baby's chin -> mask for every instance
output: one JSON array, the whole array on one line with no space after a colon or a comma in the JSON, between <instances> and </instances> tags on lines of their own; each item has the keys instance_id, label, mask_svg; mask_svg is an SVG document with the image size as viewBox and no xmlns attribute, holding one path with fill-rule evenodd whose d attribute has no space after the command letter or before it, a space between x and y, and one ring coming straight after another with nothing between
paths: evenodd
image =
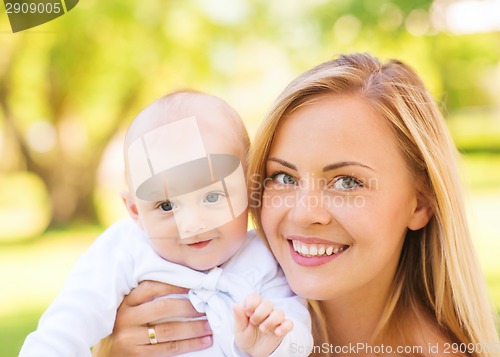
<instances>
[{"instance_id":1,"label":"baby's chin","mask_svg":"<svg viewBox=\"0 0 500 357\"><path fill-rule=\"evenodd\" d=\"M171 257L162 256L163 259L172 263L176 264L198 271L205 272L224 263L224 261L221 262L220 259L207 259L207 257L200 256L198 260L197 257L193 257L181 259L178 256L174 259Z\"/></svg>"},{"instance_id":2,"label":"baby's chin","mask_svg":"<svg viewBox=\"0 0 500 357\"><path fill-rule=\"evenodd\" d=\"M188 267L194 270L205 272L210 270L221 265L227 261L225 260L219 259L213 260L213 259L209 261L207 260L201 259L198 261L192 261L188 263L190 264L184 264Z\"/></svg>"}]
</instances>

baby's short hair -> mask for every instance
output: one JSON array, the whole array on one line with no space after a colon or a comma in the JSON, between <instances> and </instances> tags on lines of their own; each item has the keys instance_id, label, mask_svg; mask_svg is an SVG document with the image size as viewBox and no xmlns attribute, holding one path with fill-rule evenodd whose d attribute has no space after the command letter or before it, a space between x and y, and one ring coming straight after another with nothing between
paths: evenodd
<instances>
[{"instance_id":1,"label":"baby's short hair","mask_svg":"<svg viewBox=\"0 0 500 357\"><path fill-rule=\"evenodd\" d=\"M202 120L205 124L217 126L222 124L225 126L220 130L227 134L229 130L233 130L235 137L232 141L238 155L245 169L247 164L247 157L250 145L250 141L246 128L237 112L226 102L218 97L204 93L190 90L185 90L168 94L155 101L142 110L132 122L129 127L125 139L124 148L125 168L127 181L130 185L129 174L130 175L127 151L130 145L138 138L146 133L165 125L187 117L194 116L193 112L197 109L199 109L198 105L213 106L228 116L221 116L214 118L209 116L197 117L197 120Z\"/></svg>"}]
</instances>

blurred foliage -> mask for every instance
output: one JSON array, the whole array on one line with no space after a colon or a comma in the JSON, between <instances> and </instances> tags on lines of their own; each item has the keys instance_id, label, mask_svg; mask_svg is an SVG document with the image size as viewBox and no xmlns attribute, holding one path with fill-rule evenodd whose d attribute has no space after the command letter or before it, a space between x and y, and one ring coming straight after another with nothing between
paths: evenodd
<instances>
[{"instance_id":1,"label":"blurred foliage","mask_svg":"<svg viewBox=\"0 0 500 357\"><path fill-rule=\"evenodd\" d=\"M448 113L467 107L498 107L500 84L500 32L459 36L435 31L429 24L432 1L360 0L265 1L261 0L189 0L183 1L151 0L140 2L133 0L107 1L85 0L65 16L39 27L11 35L5 12L0 15L0 146L2 172L29 172L41 178L48 192L51 226L65 225L73 221L96 222L103 214L94 201L98 192L101 201L111 199L100 188L97 173L108 143L122 131L143 106L167 92L188 87L206 91L220 96L236 107L252 132L279 91L298 73L341 52L369 51L384 59L396 57L406 61L416 69ZM497 151L499 139L487 129L472 139L459 135L458 144L470 151L486 143Z\"/></svg>"},{"instance_id":2,"label":"blurred foliage","mask_svg":"<svg viewBox=\"0 0 500 357\"><path fill-rule=\"evenodd\" d=\"M32 173L8 173L10 174L0 175L0 223L0 243L7 241L11 241L31 237L46 229L50 220L50 202L43 181L37 176Z\"/></svg>"},{"instance_id":3,"label":"blurred foliage","mask_svg":"<svg viewBox=\"0 0 500 357\"><path fill-rule=\"evenodd\" d=\"M494 110L482 108L464 108L466 109L456 110L449 118L448 123L448 127L454 139L455 143L461 152L465 154L485 154L496 155L500 154L500 107ZM500 172L500 165L498 169Z\"/></svg>"},{"instance_id":4,"label":"blurred foliage","mask_svg":"<svg viewBox=\"0 0 500 357\"><path fill-rule=\"evenodd\" d=\"M463 156L463 170L462 175L467 186L477 192L481 191L494 190L498 191L500 184L500 155L496 154L495 155L482 153L478 154L468 154ZM500 202L498 202L496 206L491 208L494 209L497 216L500 214ZM500 230L494 225L490 226L494 228L497 233L498 238L500 238Z\"/></svg>"}]
</instances>

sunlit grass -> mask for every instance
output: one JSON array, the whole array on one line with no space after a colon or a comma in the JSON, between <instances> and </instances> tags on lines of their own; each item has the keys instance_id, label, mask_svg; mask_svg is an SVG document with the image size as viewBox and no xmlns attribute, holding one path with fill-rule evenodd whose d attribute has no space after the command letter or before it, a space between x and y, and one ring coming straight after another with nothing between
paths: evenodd
<instances>
[{"instance_id":1,"label":"sunlit grass","mask_svg":"<svg viewBox=\"0 0 500 357\"><path fill-rule=\"evenodd\" d=\"M0 337L1 355L5 357L11 357L18 356L20 349L25 338L28 333L36 329L37 322L43 311L43 307L39 307L38 309L30 309L26 308L20 311L14 310L11 314L1 315L0 322Z\"/></svg>"},{"instance_id":2,"label":"sunlit grass","mask_svg":"<svg viewBox=\"0 0 500 357\"><path fill-rule=\"evenodd\" d=\"M61 231L51 232L30 241L17 244L2 245L0 253L0 271L4 272L0 277L0 284L2 288L0 294L0 319L4 316L16 311L45 308L55 296L61 287L69 271L78 257L90 244L101 231L96 227L85 227Z\"/></svg>"},{"instance_id":3,"label":"sunlit grass","mask_svg":"<svg viewBox=\"0 0 500 357\"><path fill-rule=\"evenodd\" d=\"M4 244L0 246L0 287L0 336L1 356L6 357L17 356L20 348L27 334L36 328L37 321L61 288L66 276L78 257L91 243L102 230L97 227L76 227L71 229L49 232L39 237L16 244Z\"/></svg>"}]
</instances>

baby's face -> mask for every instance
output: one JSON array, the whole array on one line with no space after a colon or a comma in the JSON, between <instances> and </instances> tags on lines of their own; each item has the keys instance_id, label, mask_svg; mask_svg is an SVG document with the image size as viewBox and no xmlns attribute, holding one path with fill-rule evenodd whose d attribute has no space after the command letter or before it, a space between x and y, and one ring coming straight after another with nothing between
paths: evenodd
<instances>
[{"instance_id":1,"label":"baby's face","mask_svg":"<svg viewBox=\"0 0 500 357\"><path fill-rule=\"evenodd\" d=\"M248 202L243 165L234 144L234 140L228 140L227 133L219 133L215 127L198 125L202 121L193 116L179 120L149 131L130 144L128 154L131 182L138 214L138 221L148 235L156 252L164 259L199 270L205 270L224 263L240 248L246 236L247 224L247 208Z\"/></svg>"},{"instance_id":2,"label":"baby's face","mask_svg":"<svg viewBox=\"0 0 500 357\"><path fill-rule=\"evenodd\" d=\"M221 216L226 216L228 207L228 200L223 191L216 189L212 190L201 190L183 197L174 197L168 200L152 201L136 200L140 223L150 239L154 249L163 259L198 270L206 270L219 265L225 262L236 253L243 243L246 235L248 214L246 209L237 217L217 226L212 223L220 220Z\"/></svg>"}]
</instances>

